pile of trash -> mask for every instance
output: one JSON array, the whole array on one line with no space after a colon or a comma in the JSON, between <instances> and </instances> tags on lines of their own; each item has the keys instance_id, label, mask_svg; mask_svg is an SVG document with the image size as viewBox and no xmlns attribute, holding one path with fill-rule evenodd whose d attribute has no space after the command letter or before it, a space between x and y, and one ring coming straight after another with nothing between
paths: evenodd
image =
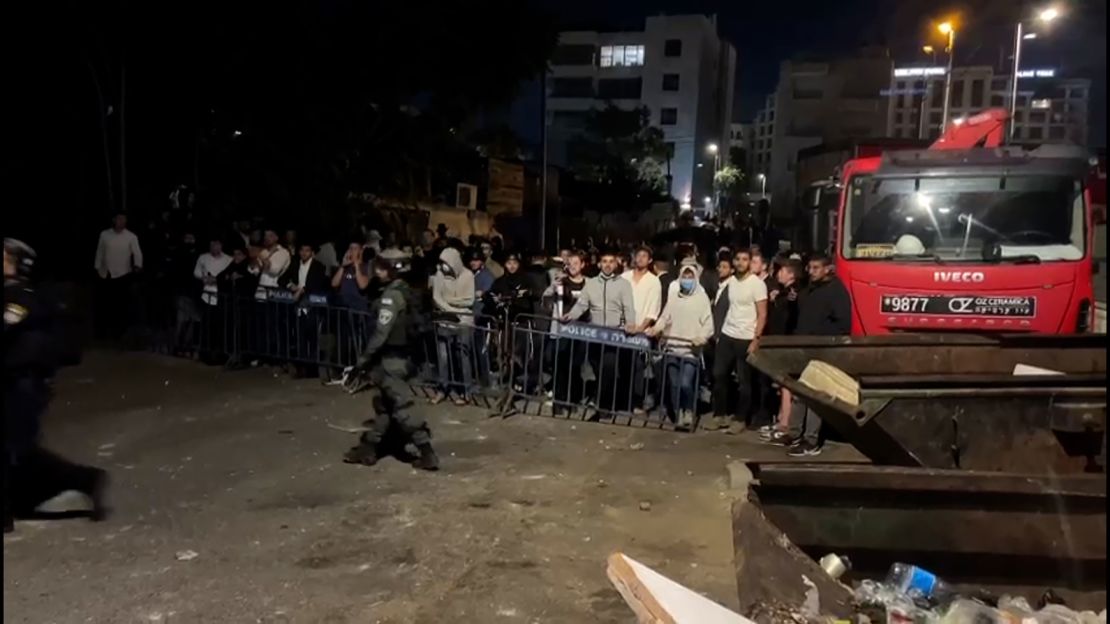
<instances>
[{"instance_id":1,"label":"pile of trash","mask_svg":"<svg viewBox=\"0 0 1110 624\"><path fill-rule=\"evenodd\" d=\"M997 597L984 593L975 595L961 594L930 572L917 566L903 563L894 563L884 581L863 580L854 588L854 596L858 613L854 621L859 623L954 624L1106 624L1106 609L1097 614L1091 611L1078 612L1071 609L1051 590L1045 592L1034 609L1025 598L1005 595ZM837 568L844 568L843 563L838 560ZM840 569L831 570L825 566L828 572L840 572Z\"/></svg>"}]
</instances>

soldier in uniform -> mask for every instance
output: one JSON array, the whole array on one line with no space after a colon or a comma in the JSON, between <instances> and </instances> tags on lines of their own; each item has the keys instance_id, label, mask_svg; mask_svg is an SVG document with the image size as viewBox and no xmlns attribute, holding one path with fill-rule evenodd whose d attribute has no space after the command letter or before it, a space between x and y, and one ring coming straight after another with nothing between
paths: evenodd
<instances>
[{"instance_id":1,"label":"soldier in uniform","mask_svg":"<svg viewBox=\"0 0 1110 624\"><path fill-rule=\"evenodd\" d=\"M4 533L14 530L13 517L30 515L42 503L65 491L76 490L88 496L92 502L91 520L104 519L103 493L107 482L106 473L99 469L73 464L41 447L39 443L39 421L50 400L49 382L71 345L64 344L56 307L30 287L30 280L36 257L35 251L21 241L4 238L4 381L6 470L4 488Z\"/></svg>"},{"instance_id":2,"label":"soldier in uniform","mask_svg":"<svg viewBox=\"0 0 1110 624\"><path fill-rule=\"evenodd\" d=\"M343 461L371 466L378 462L381 443L390 425L395 425L417 448L420 456L413 463L414 467L426 470L438 470L438 459L430 443L430 432L424 420L412 411L413 402L407 381L413 374L413 366L408 356L408 347L410 323L409 287L398 275L396 266L388 259L378 257L374 263L374 275L385 287L380 297L374 303L371 311L376 317L375 331L353 369L347 375L357 379L362 372L369 371L369 382L378 389L374 400L375 414L372 427L361 435L359 443L345 454Z\"/></svg>"}]
</instances>

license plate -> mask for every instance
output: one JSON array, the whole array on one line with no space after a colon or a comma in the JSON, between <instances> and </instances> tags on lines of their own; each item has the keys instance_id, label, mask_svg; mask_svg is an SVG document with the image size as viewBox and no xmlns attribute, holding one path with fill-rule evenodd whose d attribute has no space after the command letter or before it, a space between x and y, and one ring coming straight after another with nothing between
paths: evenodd
<instances>
[{"instance_id":1,"label":"license plate","mask_svg":"<svg viewBox=\"0 0 1110 624\"><path fill-rule=\"evenodd\" d=\"M906 314L929 315L1034 318L1036 311L1036 298L1024 296L1013 297L972 295L962 296L883 295L881 301L881 312L885 314Z\"/></svg>"}]
</instances>

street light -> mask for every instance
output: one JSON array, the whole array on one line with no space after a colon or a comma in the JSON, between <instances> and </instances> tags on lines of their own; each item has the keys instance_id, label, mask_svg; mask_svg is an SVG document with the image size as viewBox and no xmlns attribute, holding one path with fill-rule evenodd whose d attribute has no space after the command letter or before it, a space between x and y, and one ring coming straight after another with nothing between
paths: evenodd
<instances>
[{"instance_id":1,"label":"street light","mask_svg":"<svg viewBox=\"0 0 1110 624\"><path fill-rule=\"evenodd\" d=\"M1047 23L1059 17L1059 11L1054 7L1049 7L1041 12L1038 17L1042 21Z\"/></svg>"},{"instance_id":2,"label":"street light","mask_svg":"<svg viewBox=\"0 0 1110 624\"><path fill-rule=\"evenodd\" d=\"M949 114L954 52L955 30L954 25L948 21L938 24L938 31L947 36L947 41L948 63L945 82L943 107L942 110L942 118L940 131L942 136L946 128Z\"/></svg>"},{"instance_id":3,"label":"street light","mask_svg":"<svg viewBox=\"0 0 1110 624\"><path fill-rule=\"evenodd\" d=\"M1019 76L1022 40L1031 40L1037 37L1036 33L1023 33L1023 22L1019 20L1016 26L1013 61L1013 73L1010 98L1010 129L1009 136L1012 141L1016 133L1016 114L1017 92ZM1059 17L1060 13L1055 7L1049 7L1039 12L1036 19L1042 23L1047 24Z\"/></svg>"},{"instance_id":4,"label":"street light","mask_svg":"<svg viewBox=\"0 0 1110 624\"><path fill-rule=\"evenodd\" d=\"M765 190L766 186L766 177L764 173L757 174L757 179L759 179L761 184L761 199L766 199L766 194Z\"/></svg>"},{"instance_id":5,"label":"street light","mask_svg":"<svg viewBox=\"0 0 1110 624\"><path fill-rule=\"evenodd\" d=\"M714 162L713 173L711 179L711 187L714 193L713 198L714 212L716 212L719 207L719 199L720 195L716 182L716 175L719 169L719 146L715 143L709 143L706 148L708 153L712 154L714 158ZM710 200L707 196L706 203L708 204Z\"/></svg>"},{"instance_id":6,"label":"street light","mask_svg":"<svg viewBox=\"0 0 1110 624\"><path fill-rule=\"evenodd\" d=\"M719 159L719 149L717 143L709 143L707 146L707 152L714 156L714 172L718 171Z\"/></svg>"}]
</instances>

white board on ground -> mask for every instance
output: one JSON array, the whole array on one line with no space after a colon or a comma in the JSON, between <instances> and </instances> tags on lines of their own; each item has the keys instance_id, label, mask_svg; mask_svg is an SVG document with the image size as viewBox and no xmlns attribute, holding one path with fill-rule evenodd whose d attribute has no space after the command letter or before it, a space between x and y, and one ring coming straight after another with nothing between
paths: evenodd
<instances>
[{"instance_id":1,"label":"white board on ground","mask_svg":"<svg viewBox=\"0 0 1110 624\"><path fill-rule=\"evenodd\" d=\"M1064 373L1057 371L1038 367L1019 363L1015 365L1012 375L1017 376L1022 376L1031 375L1035 376L1044 375L1063 375Z\"/></svg>"},{"instance_id":2,"label":"white board on ground","mask_svg":"<svg viewBox=\"0 0 1110 624\"><path fill-rule=\"evenodd\" d=\"M636 615L640 624L755 624L752 621L720 605L690 589L660 574L643 564L621 553L615 553L609 556L607 573L611 581Z\"/></svg>"}]
</instances>

